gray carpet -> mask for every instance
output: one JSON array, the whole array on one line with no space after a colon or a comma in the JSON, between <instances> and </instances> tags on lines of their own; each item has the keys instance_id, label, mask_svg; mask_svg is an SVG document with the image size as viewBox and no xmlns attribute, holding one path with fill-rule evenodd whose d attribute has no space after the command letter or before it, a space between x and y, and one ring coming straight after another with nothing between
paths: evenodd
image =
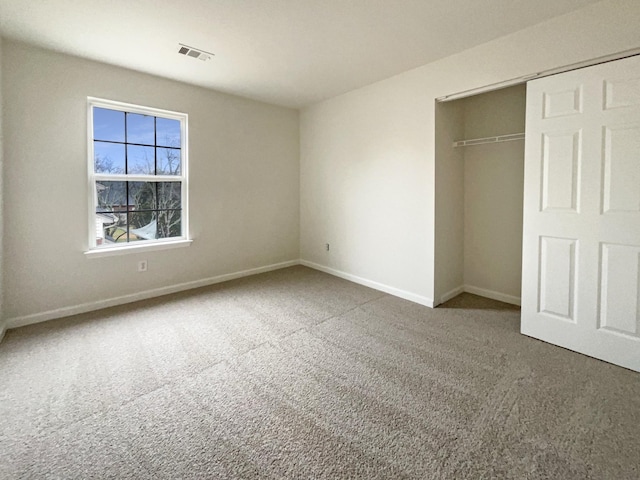
<instances>
[{"instance_id":1,"label":"gray carpet","mask_svg":"<svg viewBox=\"0 0 640 480\"><path fill-rule=\"evenodd\" d=\"M435 311L304 267L295 267L214 286L9 331L0 347L0 479L29 478L155 478L364 478L459 478L640 479L640 375L519 335L519 309L464 293Z\"/></svg>"}]
</instances>

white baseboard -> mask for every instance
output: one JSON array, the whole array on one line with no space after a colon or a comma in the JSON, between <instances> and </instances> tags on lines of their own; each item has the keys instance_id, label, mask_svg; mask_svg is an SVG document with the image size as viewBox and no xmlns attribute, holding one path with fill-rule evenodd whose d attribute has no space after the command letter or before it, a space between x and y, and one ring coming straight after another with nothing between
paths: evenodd
<instances>
[{"instance_id":1,"label":"white baseboard","mask_svg":"<svg viewBox=\"0 0 640 480\"><path fill-rule=\"evenodd\" d=\"M459 286L442 295L440 298L440 303L444 303L449 300L455 297L464 292L465 292L465 287L463 286Z\"/></svg>"},{"instance_id":2,"label":"white baseboard","mask_svg":"<svg viewBox=\"0 0 640 480\"><path fill-rule=\"evenodd\" d=\"M440 303L438 304L444 303L449 300L464 292L473 294L492 299L503 302L520 306L521 305L521 301L520 297L517 297L486 289L481 288L470 285L462 285L444 294L440 298Z\"/></svg>"},{"instance_id":3,"label":"white baseboard","mask_svg":"<svg viewBox=\"0 0 640 480\"><path fill-rule=\"evenodd\" d=\"M11 318L0 324L0 342L7 329L16 328L45 321L97 310L197 288L249 276L298 265L302 265L393 295L431 308L435 307L433 299L367 279L325 266L304 260L293 260L284 262L183 283L144 291L132 294L50 310L29 315ZM464 285L442 295L439 303L443 303L464 291L511 304L521 305L521 298L468 285Z\"/></svg>"},{"instance_id":4,"label":"white baseboard","mask_svg":"<svg viewBox=\"0 0 640 480\"><path fill-rule=\"evenodd\" d=\"M433 308L434 304L433 299L416 294L367 279L325 266L304 260L300 260L300 264L353 282L365 286L387 293L394 296L398 297L423 305Z\"/></svg>"},{"instance_id":5,"label":"white baseboard","mask_svg":"<svg viewBox=\"0 0 640 480\"><path fill-rule=\"evenodd\" d=\"M470 293L503 302L520 306L521 304L521 298L514 296L473 286L469 285L464 285L464 291Z\"/></svg>"},{"instance_id":6,"label":"white baseboard","mask_svg":"<svg viewBox=\"0 0 640 480\"><path fill-rule=\"evenodd\" d=\"M7 319L5 323L5 328L10 329L54 319L78 314L147 299L178 292L211 285L218 283L293 266L301 264L298 260L284 262L203 279L144 291L112 298L65 307L29 315Z\"/></svg>"}]
</instances>

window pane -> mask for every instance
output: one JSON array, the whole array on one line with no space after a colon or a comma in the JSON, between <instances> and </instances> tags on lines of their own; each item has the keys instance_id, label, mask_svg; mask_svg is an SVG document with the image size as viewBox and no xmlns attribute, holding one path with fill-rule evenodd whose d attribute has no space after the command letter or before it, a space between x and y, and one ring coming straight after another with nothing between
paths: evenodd
<instances>
[{"instance_id":1,"label":"window pane","mask_svg":"<svg viewBox=\"0 0 640 480\"><path fill-rule=\"evenodd\" d=\"M156 145L161 146L180 148L181 146L181 136L180 121L178 120L161 118L156 118Z\"/></svg>"},{"instance_id":2,"label":"window pane","mask_svg":"<svg viewBox=\"0 0 640 480\"><path fill-rule=\"evenodd\" d=\"M122 243L127 242L126 214L123 214L124 220L121 220L119 223L108 226L105 229L105 237L104 242L105 244L118 243Z\"/></svg>"},{"instance_id":3,"label":"window pane","mask_svg":"<svg viewBox=\"0 0 640 480\"><path fill-rule=\"evenodd\" d=\"M116 181L97 181L96 186L97 202L96 213L118 213L127 211L126 192L126 182Z\"/></svg>"},{"instance_id":4,"label":"window pane","mask_svg":"<svg viewBox=\"0 0 640 480\"><path fill-rule=\"evenodd\" d=\"M155 174L155 169L154 148L145 146L127 145L127 174L148 174L152 175Z\"/></svg>"},{"instance_id":5,"label":"window pane","mask_svg":"<svg viewBox=\"0 0 640 480\"><path fill-rule=\"evenodd\" d=\"M111 141L124 142L125 138L125 116L124 112L102 108L94 107L93 110L93 140L106 140Z\"/></svg>"},{"instance_id":6,"label":"window pane","mask_svg":"<svg viewBox=\"0 0 640 480\"><path fill-rule=\"evenodd\" d=\"M159 182L157 186L158 190L158 209L164 210L165 209L181 209L181 182Z\"/></svg>"},{"instance_id":7,"label":"window pane","mask_svg":"<svg viewBox=\"0 0 640 480\"><path fill-rule=\"evenodd\" d=\"M157 175L181 175L180 166L181 158L181 149L165 148L160 147L156 149L157 159Z\"/></svg>"},{"instance_id":8,"label":"window pane","mask_svg":"<svg viewBox=\"0 0 640 480\"><path fill-rule=\"evenodd\" d=\"M95 217L96 237L96 245L103 245L114 242L110 238L110 232L121 223L123 224L121 216L122 218L124 216L126 223L126 215L122 215L113 213L96 213Z\"/></svg>"},{"instance_id":9,"label":"window pane","mask_svg":"<svg viewBox=\"0 0 640 480\"><path fill-rule=\"evenodd\" d=\"M133 241L150 240L158 238L157 235L157 227L156 212L131 212L129 215L129 241Z\"/></svg>"},{"instance_id":10,"label":"window pane","mask_svg":"<svg viewBox=\"0 0 640 480\"><path fill-rule=\"evenodd\" d=\"M94 151L95 173L108 173L121 174L125 172L125 148L124 144L107 143L98 141L94 141Z\"/></svg>"},{"instance_id":11,"label":"window pane","mask_svg":"<svg viewBox=\"0 0 640 480\"><path fill-rule=\"evenodd\" d=\"M157 214L157 238L164 238L177 237L181 236L181 222L182 210L160 210Z\"/></svg>"},{"instance_id":12,"label":"window pane","mask_svg":"<svg viewBox=\"0 0 640 480\"><path fill-rule=\"evenodd\" d=\"M143 210L156 210L156 182L129 182L129 203L131 207L130 210L136 211Z\"/></svg>"},{"instance_id":13,"label":"window pane","mask_svg":"<svg viewBox=\"0 0 640 480\"><path fill-rule=\"evenodd\" d=\"M155 133L154 118L156 117L146 115L127 113L127 143L135 143L149 145L155 145Z\"/></svg>"}]
</instances>

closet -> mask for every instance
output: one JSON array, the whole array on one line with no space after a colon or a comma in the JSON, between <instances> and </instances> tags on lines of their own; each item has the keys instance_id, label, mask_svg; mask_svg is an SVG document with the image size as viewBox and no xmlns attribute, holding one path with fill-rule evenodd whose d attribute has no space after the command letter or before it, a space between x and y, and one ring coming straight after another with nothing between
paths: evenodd
<instances>
[{"instance_id":1,"label":"closet","mask_svg":"<svg viewBox=\"0 0 640 480\"><path fill-rule=\"evenodd\" d=\"M435 218L435 305L465 291L521 305L520 333L640 372L640 55L630 56L552 75L548 74L522 85L436 105ZM520 139L526 125L526 143Z\"/></svg>"},{"instance_id":2,"label":"closet","mask_svg":"<svg viewBox=\"0 0 640 480\"><path fill-rule=\"evenodd\" d=\"M520 301L522 258L524 147L526 85L522 84L457 100L436 104L436 303L442 303L464 291L518 305Z\"/></svg>"}]
</instances>

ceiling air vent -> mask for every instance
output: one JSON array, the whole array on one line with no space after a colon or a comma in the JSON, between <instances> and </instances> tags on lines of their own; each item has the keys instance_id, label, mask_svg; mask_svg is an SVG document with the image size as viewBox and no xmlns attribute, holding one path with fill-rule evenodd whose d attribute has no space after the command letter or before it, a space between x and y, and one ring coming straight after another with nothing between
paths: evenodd
<instances>
[{"instance_id":1,"label":"ceiling air vent","mask_svg":"<svg viewBox=\"0 0 640 480\"><path fill-rule=\"evenodd\" d=\"M215 54L182 44L179 44L179 48L178 53L185 55L190 57L199 59L203 61L209 60Z\"/></svg>"}]
</instances>

